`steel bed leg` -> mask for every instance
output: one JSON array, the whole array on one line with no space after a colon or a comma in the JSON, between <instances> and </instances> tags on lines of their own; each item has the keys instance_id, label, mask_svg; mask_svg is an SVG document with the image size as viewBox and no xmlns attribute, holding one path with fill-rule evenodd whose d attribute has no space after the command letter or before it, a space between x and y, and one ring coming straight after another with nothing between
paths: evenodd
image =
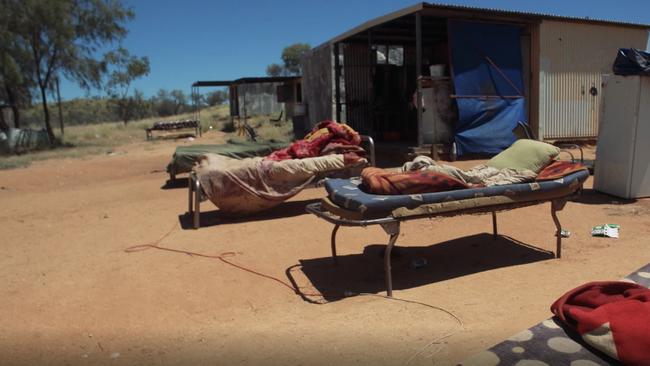
<instances>
[{"instance_id":1,"label":"steel bed leg","mask_svg":"<svg viewBox=\"0 0 650 366\"><path fill-rule=\"evenodd\" d=\"M198 178L194 176L195 178L193 183L194 187L193 186L194 192L194 206L193 225L194 229L198 229L200 226L200 211L201 189L200 184Z\"/></svg>"},{"instance_id":2,"label":"steel bed leg","mask_svg":"<svg viewBox=\"0 0 650 366\"><path fill-rule=\"evenodd\" d=\"M332 257L335 265L338 265L338 261L336 249L336 236L340 226L339 224L336 224L333 229L331 235L331 245Z\"/></svg>"},{"instance_id":3,"label":"steel bed leg","mask_svg":"<svg viewBox=\"0 0 650 366\"><path fill-rule=\"evenodd\" d=\"M387 296L392 297L392 288L393 290L392 281L391 256L391 252L399 235L400 231L400 223L397 221L381 225L385 232L391 236L385 250L384 259L384 266L386 281L387 292Z\"/></svg>"},{"instance_id":4,"label":"steel bed leg","mask_svg":"<svg viewBox=\"0 0 650 366\"><path fill-rule=\"evenodd\" d=\"M556 227L556 258L561 258L561 245L562 245L561 241L562 237L561 232L562 231L561 224L557 216L557 212L563 209L566 203L566 200L553 200L551 203L551 213L554 223Z\"/></svg>"},{"instance_id":5,"label":"steel bed leg","mask_svg":"<svg viewBox=\"0 0 650 366\"><path fill-rule=\"evenodd\" d=\"M492 211L493 232L493 240L497 240L498 235L497 224L497 216L495 211Z\"/></svg>"},{"instance_id":6,"label":"steel bed leg","mask_svg":"<svg viewBox=\"0 0 650 366\"><path fill-rule=\"evenodd\" d=\"M188 214L192 216L193 210L193 183L194 177L193 173L190 173L188 180Z\"/></svg>"}]
</instances>

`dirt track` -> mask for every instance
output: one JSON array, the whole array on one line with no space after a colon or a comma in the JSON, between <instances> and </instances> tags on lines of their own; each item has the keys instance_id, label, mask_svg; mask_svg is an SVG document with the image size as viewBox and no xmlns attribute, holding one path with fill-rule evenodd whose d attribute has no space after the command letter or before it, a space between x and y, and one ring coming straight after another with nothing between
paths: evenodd
<instances>
[{"instance_id":1,"label":"dirt track","mask_svg":"<svg viewBox=\"0 0 650 366\"><path fill-rule=\"evenodd\" d=\"M178 217L186 211L186 189L162 189L166 179L165 168L176 142L126 146L113 156L98 156L83 160L49 160L24 169L0 172L0 247L0 364L217 364L266 365L309 364L403 364L420 349L422 354L410 360L412 365L450 365L550 316L549 306L562 293L586 281L620 278L650 261L650 201L625 202L587 190L578 202L570 202L558 216L572 237L565 239L562 260L551 259L555 243L549 204L499 214L500 240L491 240L491 216L463 216L436 221L422 220L405 223L398 244L402 249L393 264L395 296L439 306L458 315L466 325L462 330L448 314L425 306L366 296L337 298L346 291L385 294L380 251L387 238L379 227L340 229L339 238L340 267L333 267L329 257L330 225L302 211L305 203L323 196L322 188L305 190L286 205L263 216L240 222L220 221L216 212L205 214L206 226L197 231L183 228ZM237 252L227 260L284 280L294 279L305 293L321 291L327 298L306 296L320 305L305 300L277 282L256 276L215 260L154 250L125 254L124 248L158 239L176 225L176 229L159 245L208 254ZM621 239L591 238L589 228L602 223L621 223ZM409 262L422 256L430 262L426 268L412 269ZM441 344L421 349L430 342L451 332L455 333ZM207 135L200 143L211 143L216 137ZM205 210L216 209L208 201Z\"/></svg>"}]
</instances>

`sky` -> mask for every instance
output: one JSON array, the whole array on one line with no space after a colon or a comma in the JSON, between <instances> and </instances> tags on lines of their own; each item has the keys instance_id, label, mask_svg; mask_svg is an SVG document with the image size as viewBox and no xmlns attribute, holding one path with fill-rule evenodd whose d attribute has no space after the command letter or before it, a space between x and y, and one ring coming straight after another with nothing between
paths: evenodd
<instances>
[{"instance_id":1,"label":"sky","mask_svg":"<svg viewBox=\"0 0 650 366\"><path fill-rule=\"evenodd\" d=\"M137 80L133 86L151 97L160 89L180 89L189 94L192 82L199 80L231 80L243 77L265 76L266 65L281 62L280 56L283 48L296 42L307 43L314 47L366 21L417 3L413 0L230 0L122 0L135 11L135 18L125 25L130 32L122 43L132 54L149 57L151 69L149 75ZM650 0L640 0L448 0L443 4L450 4L556 14L566 16L596 18L636 23L650 24ZM101 95L97 90L88 95L71 82L63 82L61 88L63 99Z\"/></svg>"}]
</instances>

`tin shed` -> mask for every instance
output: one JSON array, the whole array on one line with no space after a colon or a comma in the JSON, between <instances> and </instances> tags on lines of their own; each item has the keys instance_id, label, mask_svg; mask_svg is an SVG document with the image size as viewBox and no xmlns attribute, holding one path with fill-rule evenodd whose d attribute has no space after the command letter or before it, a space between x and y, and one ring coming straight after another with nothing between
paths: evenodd
<instances>
[{"instance_id":1,"label":"tin shed","mask_svg":"<svg viewBox=\"0 0 650 366\"><path fill-rule=\"evenodd\" d=\"M458 145L459 152L498 152L514 141L511 130L520 121L528 124L537 135L545 139L579 139L596 137L600 115L601 75L611 73L611 65L618 49L622 47L646 48L650 26L592 19L573 18L554 15L469 7L420 3L361 24L313 49L303 57L303 100L307 105L308 120L312 124L325 119L337 119L380 141L393 141L414 146Z\"/></svg>"}]
</instances>

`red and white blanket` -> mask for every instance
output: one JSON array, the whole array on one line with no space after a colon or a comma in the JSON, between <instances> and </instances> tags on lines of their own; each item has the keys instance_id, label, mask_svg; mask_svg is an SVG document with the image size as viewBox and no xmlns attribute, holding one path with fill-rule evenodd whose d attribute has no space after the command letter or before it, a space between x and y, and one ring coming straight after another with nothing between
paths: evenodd
<instances>
[{"instance_id":1,"label":"red and white blanket","mask_svg":"<svg viewBox=\"0 0 650 366\"><path fill-rule=\"evenodd\" d=\"M585 342L613 358L619 360L626 365L650 365L650 289L633 283L613 281L587 283L568 292L553 303L551 307L552 312L565 324L579 333Z\"/></svg>"}]
</instances>

